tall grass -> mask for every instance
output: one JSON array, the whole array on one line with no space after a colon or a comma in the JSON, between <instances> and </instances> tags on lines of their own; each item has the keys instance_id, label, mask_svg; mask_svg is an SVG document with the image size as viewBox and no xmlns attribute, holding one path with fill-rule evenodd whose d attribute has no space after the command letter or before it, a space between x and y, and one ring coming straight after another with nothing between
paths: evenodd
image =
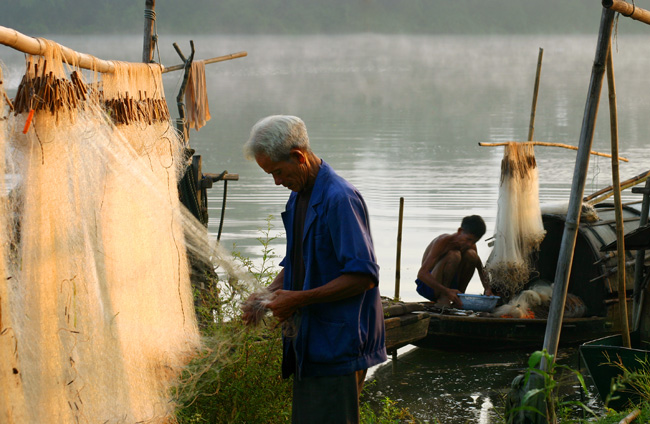
<instances>
[{"instance_id":1,"label":"tall grass","mask_svg":"<svg viewBox=\"0 0 650 424\"><path fill-rule=\"evenodd\" d=\"M261 245L262 255L261 263L257 265L249 258L236 251L233 256L254 278L256 285L248 285L226 274L221 274L219 269L209 275L204 289L195 291L197 316L203 336L203 349L187 368L175 390L175 397L177 402L176 417L178 423L281 423L290 422L292 380L283 380L280 375L280 366L282 355L281 333L274 320L268 318L258 327L245 326L240 319L240 303L257 287L268 286L278 272L273 263L276 256L271 244L275 238L270 235L273 227L269 216L266 229L260 229L261 235L258 239Z\"/></svg>"}]
</instances>

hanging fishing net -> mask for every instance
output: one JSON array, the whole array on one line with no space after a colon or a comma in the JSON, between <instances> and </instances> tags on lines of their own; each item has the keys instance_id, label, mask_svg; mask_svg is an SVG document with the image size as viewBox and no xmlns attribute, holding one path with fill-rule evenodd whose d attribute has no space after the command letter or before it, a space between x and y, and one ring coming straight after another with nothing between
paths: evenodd
<instances>
[{"instance_id":1,"label":"hanging fishing net","mask_svg":"<svg viewBox=\"0 0 650 424\"><path fill-rule=\"evenodd\" d=\"M13 317L16 311L15 296L13 292L17 287L13 281L14 269L10 268L12 264L10 260L14 232L10 224L13 218L10 208L9 189L5 175L5 153L8 148L7 122L10 114L10 103L5 94L2 76L2 69L0 68L0 173L0 231L0 392L0 422L6 423L19 422L27 422L25 401L21 376L19 371L21 367L16 351L17 338L15 333Z\"/></svg>"},{"instance_id":2,"label":"hanging fishing net","mask_svg":"<svg viewBox=\"0 0 650 424\"><path fill-rule=\"evenodd\" d=\"M7 144L6 173L19 181L4 199L7 206L0 217L4 229L2 243L4 263L0 261L2 338L1 422L157 422L167 420L173 408L168 390L174 377L200 344L193 304L186 249L205 249L207 242L178 200L177 180L184 163L182 142L169 122L169 114L163 95L160 66L115 63L115 72L98 81L93 74L87 79L79 71L64 66L59 45L40 39L48 48L43 56L27 58L27 69L14 100L14 113L0 123L0 142Z\"/></svg>"},{"instance_id":3,"label":"hanging fishing net","mask_svg":"<svg viewBox=\"0 0 650 424\"><path fill-rule=\"evenodd\" d=\"M492 289L505 297L509 297L521 290L529 278L531 270L531 254L539 249L539 246L545 235L539 204L538 171L535 159L533 145L528 143L512 143L506 145L501 165L501 175L499 191L497 217L495 227L494 246L486 264L486 269L489 274Z\"/></svg>"}]
</instances>

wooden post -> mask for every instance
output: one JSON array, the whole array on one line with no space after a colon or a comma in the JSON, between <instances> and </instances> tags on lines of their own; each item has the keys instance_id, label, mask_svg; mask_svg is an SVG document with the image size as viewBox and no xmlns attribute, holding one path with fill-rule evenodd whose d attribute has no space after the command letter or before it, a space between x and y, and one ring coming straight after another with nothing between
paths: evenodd
<instances>
[{"instance_id":1,"label":"wooden post","mask_svg":"<svg viewBox=\"0 0 650 424\"><path fill-rule=\"evenodd\" d=\"M394 300L399 300L400 284L401 253L402 233L403 212L404 202L404 198L400 197L399 215L398 222L397 245L396 263L395 284L395 289Z\"/></svg>"},{"instance_id":2,"label":"wooden post","mask_svg":"<svg viewBox=\"0 0 650 424\"><path fill-rule=\"evenodd\" d=\"M572 183L572 187L562 240L556 270L552 298L543 346L550 355L556 356L558 347L569 280L577 234L584 190L589 161L589 154L593 140L595 125L605 69L607 53L611 36L614 16L614 11L607 9L603 9L601 19L597 46L583 119ZM542 365L542 370L548 370L548 364L543 360Z\"/></svg>"},{"instance_id":3,"label":"wooden post","mask_svg":"<svg viewBox=\"0 0 650 424\"><path fill-rule=\"evenodd\" d=\"M145 63L151 63L153 56L153 51L155 43L154 38L155 10L155 0L145 0L144 23L144 35L143 52L142 61Z\"/></svg>"},{"instance_id":4,"label":"wooden post","mask_svg":"<svg viewBox=\"0 0 650 424\"><path fill-rule=\"evenodd\" d=\"M540 78L543 53L543 49L541 47L539 50L538 59L534 89L532 103L530 120L528 137L528 141L533 141L534 129L535 118L536 112L536 107L539 89Z\"/></svg>"},{"instance_id":5,"label":"wooden post","mask_svg":"<svg viewBox=\"0 0 650 424\"><path fill-rule=\"evenodd\" d=\"M610 116L611 149L612 157L612 182L615 205L616 233L617 243L617 269L618 291L621 330L624 347L630 348L631 344L629 330L629 324L627 314L626 277L624 226L622 215L620 181L618 155L618 131L617 114L616 93L613 64L613 55L610 37L607 58L607 71L608 93Z\"/></svg>"}]
</instances>

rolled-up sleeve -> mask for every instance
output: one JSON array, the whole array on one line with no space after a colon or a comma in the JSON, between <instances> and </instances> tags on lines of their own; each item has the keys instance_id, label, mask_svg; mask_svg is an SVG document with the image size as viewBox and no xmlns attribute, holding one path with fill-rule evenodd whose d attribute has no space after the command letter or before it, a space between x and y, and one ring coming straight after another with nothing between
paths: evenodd
<instances>
[{"instance_id":1,"label":"rolled-up sleeve","mask_svg":"<svg viewBox=\"0 0 650 424\"><path fill-rule=\"evenodd\" d=\"M358 273L369 274L377 285L379 281L379 267L375 256L372 238L370 232L369 219L365 203L357 192L338 198L333 204L328 214L328 225L331 231L332 242L336 253L337 259L342 266L341 273Z\"/></svg>"}]
</instances>

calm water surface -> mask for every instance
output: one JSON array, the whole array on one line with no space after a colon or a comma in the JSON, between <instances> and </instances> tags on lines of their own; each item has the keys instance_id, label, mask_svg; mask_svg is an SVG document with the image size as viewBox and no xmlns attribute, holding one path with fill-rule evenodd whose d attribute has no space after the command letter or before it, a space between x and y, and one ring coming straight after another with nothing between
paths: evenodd
<instances>
[{"instance_id":1,"label":"calm water surface","mask_svg":"<svg viewBox=\"0 0 650 424\"><path fill-rule=\"evenodd\" d=\"M272 214L273 235L281 236L273 243L278 254L284 249L280 216L289 192L273 185L272 179L242 157L241 147L255 121L269 114L296 114L306 122L315 152L361 190L368 204L381 274L382 294L394 296L399 199L405 197L401 262L401 298L408 301L419 300L413 284L424 247L438 234L457 230L463 215L480 214L485 218L490 236L494 231L502 147L478 147L479 142L521 141L527 138L538 49L545 49L535 127L535 140L577 145L596 45L596 23L593 36L472 37L468 36L388 36L371 34L303 37L222 35L194 37L199 60L245 50L248 57L206 67L212 119L200 132L191 131L191 145L202 155L204 172L238 172L241 180L230 183L222 243L258 260L260 255L259 229L266 226L265 219ZM512 353L513 357L459 356L418 350L400 364L401 370L396 379L377 369L373 390L407 402L422 417L434 418L455 404L462 407L447 414L442 422L493 422L494 416L486 413L495 401L493 394L505 388L513 378L512 367L498 365L482 376L486 363L521 363L521 353ZM622 180L649 169L650 152L646 148L650 96L638 88L645 85L650 64L650 45L646 37L619 35L614 58L618 93L620 154L631 161L620 166ZM575 157L575 151L537 146L541 202L568 201ZM66 46L107 59L140 61L142 44L139 37L51 37ZM594 157L588 172L586 193L611 184L611 159ZM22 56L3 47L0 54L10 95L20 82ZM607 100L604 94L593 149L608 152L610 144ZM170 44L177 41L183 50L189 50L189 37L161 37L160 55L165 66L180 63ZM223 185L217 185L209 193L211 219L208 230L215 235L218 229ZM181 74L165 75L167 95L172 112ZM479 253L485 261L490 251L485 239L478 243ZM468 291L480 292L480 283L474 279ZM416 395L405 389L414 386Z\"/></svg>"}]
</instances>

